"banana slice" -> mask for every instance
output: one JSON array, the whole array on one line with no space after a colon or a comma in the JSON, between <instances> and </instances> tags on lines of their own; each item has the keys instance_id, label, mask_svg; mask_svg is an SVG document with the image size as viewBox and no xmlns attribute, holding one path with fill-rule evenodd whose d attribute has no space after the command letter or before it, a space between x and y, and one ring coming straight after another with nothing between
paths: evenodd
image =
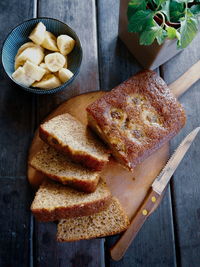
<instances>
[{"instance_id":1,"label":"banana slice","mask_svg":"<svg viewBox=\"0 0 200 267\"><path fill-rule=\"evenodd\" d=\"M23 66L26 61L28 60L37 65L39 65L42 61L44 57L43 49L42 49L38 46L36 47L30 47L26 48L23 52L16 57L15 62L15 71L19 66Z\"/></svg>"},{"instance_id":2,"label":"banana slice","mask_svg":"<svg viewBox=\"0 0 200 267\"><path fill-rule=\"evenodd\" d=\"M44 62L42 62L39 66L45 70L46 72L46 74L51 73Z\"/></svg>"},{"instance_id":3,"label":"banana slice","mask_svg":"<svg viewBox=\"0 0 200 267\"><path fill-rule=\"evenodd\" d=\"M63 83L67 82L73 75L73 74L69 69L63 68L61 69L60 69L58 73L59 77L59 78L61 81Z\"/></svg>"},{"instance_id":4,"label":"banana slice","mask_svg":"<svg viewBox=\"0 0 200 267\"><path fill-rule=\"evenodd\" d=\"M45 37L41 45L43 47L49 50L54 51L59 51L56 43L56 37L50 32L46 31L45 33Z\"/></svg>"},{"instance_id":5,"label":"banana slice","mask_svg":"<svg viewBox=\"0 0 200 267\"><path fill-rule=\"evenodd\" d=\"M40 21L31 33L29 37L33 42L39 45L41 45L45 38L46 26L41 22Z\"/></svg>"},{"instance_id":6,"label":"banana slice","mask_svg":"<svg viewBox=\"0 0 200 267\"><path fill-rule=\"evenodd\" d=\"M58 35L57 41L57 45L61 53L66 56L68 54L72 51L75 45L75 40L69 36L67 35L60 35L59 37Z\"/></svg>"},{"instance_id":7,"label":"banana slice","mask_svg":"<svg viewBox=\"0 0 200 267\"><path fill-rule=\"evenodd\" d=\"M26 86L29 86L34 83L35 80L25 74L25 71L23 67L19 67L12 75L13 79L15 80L19 83Z\"/></svg>"},{"instance_id":8,"label":"banana slice","mask_svg":"<svg viewBox=\"0 0 200 267\"><path fill-rule=\"evenodd\" d=\"M31 47L39 47L37 48L41 47L36 44L32 42L28 42L26 43L21 46L20 47L18 50L18 51L15 57L16 59L26 48ZM44 50L41 46L42 52Z\"/></svg>"},{"instance_id":9,"label":"banana slice","mask_svg":"<svg viewBox=\"0 0 200 267\"><path fill-rule=\"evenodd\" d=\"M51 72L55 72L59 71L63 67L66 62L66 58L61 54L57 52L54 53L48 54L49 55L45 56L45 59L44 60L47 67Z\"/></svg>"},{"instance_id":10,"label":"banana slice","mask_svg":"<svg viewBox=\"0 0 200 267\"><path fill-rule=\"evenodd\" d=\"M63 67L64 68L68 68L68 59L66 55L65 60L66 58L66 62Z\"/></svg>"},{"instance_id":11,"label":"banana slice","mask_svg":"<svg viewBox=\"0 0 200 267\"><path fill-rule=\"evenodd\" d=\"M33 83L32 86L35 87L45 89L52 89L57 87L61 85L61 82L60 81L55 75L51 74L46 74L41 81Z\"/></svg>"},{"instance_id":12,"label":"banana slice","mask_svg":"<svg viewBox=\"0 0 200 267\"><path fill-rule=\"evenodd\" d=\"M46 72L46 70L29 61L26 61L26 62L23 67L26 75L36 81L40 81Z\"/></svg>"}]
</instances>

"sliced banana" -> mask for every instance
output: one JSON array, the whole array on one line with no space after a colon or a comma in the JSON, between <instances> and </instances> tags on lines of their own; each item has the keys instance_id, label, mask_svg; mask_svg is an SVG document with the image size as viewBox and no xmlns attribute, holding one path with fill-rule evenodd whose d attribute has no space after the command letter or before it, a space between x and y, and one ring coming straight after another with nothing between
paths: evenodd
<instances>
[{"instance_id":1,"label":"sliced banana","mask_svg":"<svg viewBox=\"0 0 200 267\"><path fill-rule=\"evenodd\" d=\"M56 37L50 32L46 31L45 33L45 37L42 43L41 42L41 46L49 50L54 51L59 51L56 43Z\"/></svg>"},{"instance_id":2,"label":"sliced banana","mask_svg":"<svg viewBox=\"0 0 200 267\"><path fill-rule=\"evenodd\" d=\"M45 70L47 75L49 72L50 74L50 72L45 63L43 61L39 66Z\"/></svg>"},{"instance_id":3,"label":"sliced banana","mask_svg":"<svg viewBox=\"0 0 200 267\"><path fill-rule=\"evenodd\" d=\"M59 78L61 81L63 83L67 82L73 75L73 74L69 69L63 68L61 69L60 69L58 73L59 77Z\"/></svg>"},{"instance_id":4,"label":"sliced banana","mask_svg":"<svg viewBox=\"0 0 200 267\"><path fill-rule=\"evenodd\" d=\"M26 75L36 81L40 81L46 72L46 70L29 61L26 61L26 62L23 67Z\"/></svg>"},{"instance_id":5,"label":"sliced banana","mask_svg":"<svg viewBox=\"0 0 200 267\"><path fill-rule=\"evenodd\" d=\"M57 52L54 53L48 54L49 55L45 56L45 59L44 60L47 67L51 72L55 72L59 71L63 67L66 62L66 58L61 54Z\"/></svg>"},{"instance_id":6,"label":"sliced banana","mask_svg":"<svg viewBox=\"0 0 200 267\"><path fill-rule=\"evenodd\" d=\"M28 60L36 64L37 65L41 63L44 57L43 49L42 49L38 46L36 47L29 47L27 48L16 57L15 62L15 71L19 66L23 66L26 61Z\"/></svg>"},{"instance_id":7,"label":"sliced banana","mask_svg":"<svg viewBox=\"0 0 200 267\"><path fill-rule=\"evenodd\" d=\"M67 56L65 57L66 61L63 67L64 68L68 68L68 60Z\"/></svg>"},{"instance_id":8,"label":"sliced banana","mask_svg":"<svg viewBox=\"0 0 200 267\"><path fill-rule=\"evenodd\" d=\"M41 22L40 21L31 33L29 37L33 42L39 45L41 45L43 42L45 38L46 26Z\"/></svg>"},{"instance_id":9,"label":"sliced banana","mask_svg":"<svg viewBox=\"0 0 200 267\"><path fill-rule=\"evenodd\" d=\"M25 74L25 71L23 67L19 67L12 75L13 79L14 79L19 83L26 86L29 86L34 83L35 80Z\"/></svg>"},{"instance_id":10,"label":"sliced banana","mask_svg":"<svg viewBox=\"0 0 200 267\"><path fill-rule=\"evenodd\" d=\"M68 54L72 51L75 45L75 40L69 36L67 35L60 35L59 37L58 35L57 41L57 45L61 53L66 56Z\"/></svg>"},{"instance_id":11,"label":"sliced banana","mask_svg":"<svg viewBox=\"0 0 200 267\"><path fill-rule=\"evenodd\" d=\"M60 81L55 75L51 74L48 74L44 75L44 76L41 81L33 83L32 86L35 87L45 89L52 89L57 87L61 85L61 82Z\"/></svg>"},{"instance_id":12,"label":"sliced banana","mask_svg":"<svg viewBox=\"0 0 200 267\"><path fill-rule=\"evenodd\" d=\"M41 47L36 44L32 42L28 42L26 43L21 46L20 47L18 50L18 51L15 57L16 59L19 55L20 54L27 48L30 47ZM43 48L40 49L45 50Z\"/></svg>"}]
</instances>

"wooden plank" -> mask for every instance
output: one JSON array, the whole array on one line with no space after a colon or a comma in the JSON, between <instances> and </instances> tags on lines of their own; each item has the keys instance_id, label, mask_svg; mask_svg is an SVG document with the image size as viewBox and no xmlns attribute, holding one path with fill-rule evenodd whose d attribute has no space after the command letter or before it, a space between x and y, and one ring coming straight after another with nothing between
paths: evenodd
<instances>
[{"instance_id":1,"label":"wooden plank","mask_svg":"<svg viewBox=\"0 0 200 267\"><path fill-rule=\"evenodd\" d=\"M30 214L29 210L31 198L31 193L26 178L27 152L35 124L34 117L35 113L34 104L34 96L25 92L8 79L2 68L0 68L0 130L0 183L0 217L1 215L0 226L1 231L0 238L0 266L29 266L30 260L30 249L29 244L31 236L30 225ZM34 1L29 0L25 1L9 0L11 1L0 1L0 24L4 26L0 28L0 45L2 45L4 40L9 32L17 25L27 19L33 17L34 13Z\"/></svg>"},{"instance_id":2,"label":"wooden plank","mask_svg":"<svg viewBox=\"0 0 200 267\"><path fill-rule=\"evenodd\" d=\"M100 82L101 90L109 90L116 86L140 70L141 68L135 59L122 42L118 37L118 28L119 6L119 1L105 0L98 0L97 3L98 11L97 15L98 19L98 36L99 60L99 64Z\"/></svg>"},{"instance_id":3,"label":"wooden plank","mask_svg":"<svg viewBox=\"0 0 200 267\"><path fill-rule=\"evenodd\" d=\"M32 134L34 125L32 118L34 114L34 96L25 92L8 79L2 68L0 68L0 130L1 128L0 135L0 170L1 176L15 176L25 175L26 169L26 162L27 150L30 140L30 135ZM0 2L0 10L3 10L0 15L0 24L4 26L0 28L0 45L6 37L6 36L12 29L14 27L23 21L33 16L33 0L23 1L11 0L7 2L3 1Z\"/></svg>"},{"instance_id":4,"label":"wooden plank","mask_svg":"<svg viewBox=\"0 0 200 267\"><path fill-rule=\"evenodd\" d=\"M36 266L49 267L53 267L58 266L62 267L71 266L89 266L93 267L100 266L104 266L104 257L100 254L103 253L103 242L101 242L101 239L80 241L79 242L65 243L57 243L55 239L56 235L57 228L57 224L52 222L53 223L37 223L36 226L35 231L38 238L36 240L36 249L35 262Z\"/></svg>"},{"instance_id":5,"label":"wooden plank","mask_svg":"<svg viewBox=\"0 0 200 267\"><path fill-rule=\"evenodd\" d=\"M29 266L29 253L30 255L29 245L30 227L29 229L30 221L30 213L29 208L32 195L30 188L26 179L26 177L0 177L0 218L1 216L0 225L1 232L0 237L0 266Z\"/></svg>"},{"instance_id":6,"label":"wooden plank","mask_svg":"<svg viewBox=\"0 0 200 267\"><path fill-rule=\"evenodd\" d=\"M176 266L176 259L174 241L172 214L171 208L170 189L168 189L164 200L156 212L147 221L126 254L123 260L119 262L115 262L111 260L108 254L108 249L116 238L106 238L106 264L110 266ZM99 47L99 61L101 84L102 89L110 90L116 85L141 69L126 48L117 37L118 31L118 19L119 1L105 0L98 0L98 25ZM112 10L112 15L110 15L110 10Z\"/></svg>"},{"instance_id":7,"label":"wooden plank","mask_svg":"<svg viewBox=\"0 0 200 267\"><path fill-rule=\"evenodd\" d=\"M69 24L77 33L81 41L83 49L83 60L80 72L73 84L68 87L65 91L56 94L47 96L39 96L37 100L38 114L38 125L46 115L62 102L71 97L85 92L99 90L98 61L97 46L95 1L93 0L86 1L70 0L62 1L58 3L58 1L48 1L39 1L39 6L38 15L41 16L51 16ZM58 244L55 239L56 229L56 225L53 223L43 223L43 224L35 222L35 251L34 253L37 266L104 266L104 255L103 244L104 240L100 239L88 241L84 241L73 243L68 243Z\"/></svg>"},{"instance_id":8,"label":"wooden plank","mask_svg":"<svg viewBox=\"0 0 200 267\"><path fill-rule=\"evenodd\" d=\"M199 177L200 171L199 158L200 154L199 150L200 144L200 137L198 137L186 155L183 161L173 177L172 188L173 213L175 224L175 230L177 257L181 266L191 266L195 267L200 265L200 223L199 225L200 217L200 205L199 207L200 199L200 188ZM188 48L165 64L162 69L163 71L165 80L169 83L171 82L181 75L192 65L198 61L200 57L199 51L200 33ZM177 137L172 140L171 145L171 150L174 150L184 136L195 127L200 125L200 105L199 107L200 96L199 92L200 86L200 82L197 82L194 86L181 97L180 101L183 105L186 111L187 117L187 123L185 127Z\"/></svg>"}]
</instances>

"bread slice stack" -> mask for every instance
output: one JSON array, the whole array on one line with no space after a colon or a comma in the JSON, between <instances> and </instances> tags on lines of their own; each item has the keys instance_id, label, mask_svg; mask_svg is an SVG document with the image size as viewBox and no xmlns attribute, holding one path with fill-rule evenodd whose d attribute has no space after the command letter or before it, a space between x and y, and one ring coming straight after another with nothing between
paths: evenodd
<instances>
[{"instance_id":1,"label":"bread slice stack","mask_svg":"<svg viewBox=\"0 0 200 267\"><path fill-rule=\"evenodd\" d=\"M45 175L46 179L40 187L31 206L31 210L37 220L47 222L60 220L58 227L57 240L62 242L67 241L73 241L83 239L89 239L118 233L124 231L129 226L129 220L117 199L112 196L105 182L101 176L101 170L107 163L109 159L109 152L99 140L80 122L70 114L66 113L55 117L41 125L39 129L39 133L40 137L44 142L42 149L34 155L29 164L38 171Z\"/></svg>"}]
</instances>

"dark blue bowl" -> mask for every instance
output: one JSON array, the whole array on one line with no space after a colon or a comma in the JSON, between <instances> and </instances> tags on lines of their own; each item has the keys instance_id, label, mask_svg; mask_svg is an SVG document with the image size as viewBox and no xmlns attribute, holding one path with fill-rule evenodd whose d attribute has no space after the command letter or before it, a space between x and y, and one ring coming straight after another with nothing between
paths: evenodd
<instances>
[{"instance_id":1,"label":"dark blue bowl","mask_svg":"<svg viewBox=\"0 0 200 267\"><path fill-rule=\"evenodd\" d=\"M8 35L3 45L2 50L2 61L4 69L7 74L11 80L27 91L38 94L49 94L64 90L69 84L71 84L79 72L80 67L82 59L82 49L80 41L78 37L74 31L70 27L64 23L58 20L52 18L48 18L42 17L43 18L31 19L26 21L15 27ZM72 37L76 42L75 46L72 52L68 56L68 62L69 68L74 74L72 78L65 83L60 86L56 88L47 90L45 89L37 89L32 87L28 87L18 83L12 78L12 74L14 71L14 60L18 50L21 45L31 40L28 37L38 22L42 22L46 27L48 31L52 32L56 37L62 34L66 34Z\"/></svg>"}]
</instances>

